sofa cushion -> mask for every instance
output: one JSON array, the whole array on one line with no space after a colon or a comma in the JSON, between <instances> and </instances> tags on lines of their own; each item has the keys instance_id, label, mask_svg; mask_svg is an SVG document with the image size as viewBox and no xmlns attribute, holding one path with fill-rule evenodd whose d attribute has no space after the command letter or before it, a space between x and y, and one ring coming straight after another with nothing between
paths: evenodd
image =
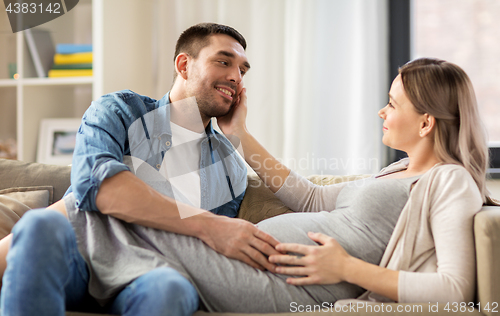
<instances>
[{"instance_id":1,"label":"sofa cushion","mask_svg":"<svg viewBox=\"0 0 500 316\"><path fill-rule=\"evenodd\" d=\"M61 166L36 163L28 163L16 160L0 159L0 190L8 188L21 187L46 186L53 186L53 201L57 201L61 199L69 186L70 186L70 174L71 168L68 166Z\"/></svg>"},{"instance_id":2,"label":"sofa cushion","mask_svg":"<svg viewBox=\"0 0 500 316\"><path fill-rule=\"evenodd\" d=\"M0 190L0 239L8 235L17 221L29 210L35 208L44 208L51 204L52 204L53 192L52 186L37 186L35 187L27 187L13 188L2 190Z\"/></svg>"},{"instance_id":3,"label":"sofa cushion","mask_svg":"<svg viewBox=\"0 0 500 316\"><path fill-rule=\"evenodd\" d=\"M249 221L255 224L265 219L281 214L293 212L291 209L284 205L284 203L280 201L262 181L257 175L249 175L247 178L248 182L247 189L239 210L238 217Z\"/></svg>"}]
</instances>

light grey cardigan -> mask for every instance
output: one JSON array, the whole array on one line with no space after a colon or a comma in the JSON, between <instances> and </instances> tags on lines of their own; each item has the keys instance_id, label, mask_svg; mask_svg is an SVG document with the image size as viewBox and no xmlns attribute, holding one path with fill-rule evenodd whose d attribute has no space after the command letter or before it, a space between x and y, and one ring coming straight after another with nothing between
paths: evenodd
<instances>
[{"instance_id":1,"label":"light grey cardigan","mask_svg":"<svg viewBox=\"0 0 500 316\"><path fill-rule=\"evenodd\" d=\"M475 285L475 251L473 235L473 217L481 208L483 200L479 190L471 175L462 166L439 163L424 174L412 189L409 199L402 211L379 266L394 270L399 270L398 293L398 302L404 303L417 302L470 302L474 301ZM312 184L308 184L296 174L292 172L281 189L275 194L293 209L321 208L317 201L329 200L328 205L345 184L341 184L324 187L318 187ZM404 159L381 170L378 176L406 169L409 159ZM392 300L368 291L357 299L376 301L390 301ZM340 300L337 304L346 304L353 300Z\"/></svg>"}]
</instances>

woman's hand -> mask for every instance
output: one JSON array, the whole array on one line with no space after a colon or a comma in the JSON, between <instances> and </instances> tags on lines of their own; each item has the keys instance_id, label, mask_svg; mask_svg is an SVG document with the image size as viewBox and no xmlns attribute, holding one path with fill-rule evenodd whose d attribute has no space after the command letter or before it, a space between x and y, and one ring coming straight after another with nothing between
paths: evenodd
<instances>
[{"instance_id":1,"label":"woman's hand","mask_svg":"<svg viewBox=\"0 0 500 316\"><path fill-rule=\"evenodd\" d=\"M269 256L270 263L284 264L288 266L276 266L276 273L291 275L303 276L299 278L288 278L287 283L294 285L327 284L335 284L343 281L351 283L389 298L397 302L398 299L398 284L399 272L380 267L349 255L335 239L320 233L307 233L312 240L320 244L319 246L310 246L298 244L279 244L274 248L281 253L291 252L304 255L301 257L283 254Z\"/></svg>"},{"instance_id":2,"label":"woman's hand","mask_svg":"<svg viewBox=\"0 0 500 316\"><path fill-rule=\"evenodd\" d=\"M217 117L217 122L222 131L225 135L246 161L254 170L269 188L274 193L278 191L285 182L290 172L288 168L270 154L248 131L245 123L247 112L247 102L246 89L242 88L234 105L227 115L221 117Z\"/></svg>"},{"instance_id":3,"label":"woman's hand","mask_svg":"<svg viewBox=\"0 0 500 316\"><path fill-rule=\"evenodd\" d=\"M284 264L288 266L280 266L276 267L276 273L299 276L304 276L299 278L288 278L286 283L296 285L325 284L334 284L345 280L345 268L352 257L347 253L335 239L320 233L315 233L309 232L308 237L321 245L317 246L310 246L298 244L286 243L281 243L276 246L276 250L285 253L293 253L302 254L303 256L297 256L284 254L278 255L271 255L268 260L273 263Z\"/></svg>"},{"instance_id":4,"label":"woman's hand","mask_svg":"<svg viewBox=\"0 0 500 316\"><path fill-rule=\"evenodd\" d=\"M231 135L238 136L242 132L246 130L246 124L245 124L247 113L247 103L246 88L242 88L240 92L237 97L235 104L228 113L224 116L217 117L217 123L222 131L226 136Z\"/></svg>"}]
</instances>

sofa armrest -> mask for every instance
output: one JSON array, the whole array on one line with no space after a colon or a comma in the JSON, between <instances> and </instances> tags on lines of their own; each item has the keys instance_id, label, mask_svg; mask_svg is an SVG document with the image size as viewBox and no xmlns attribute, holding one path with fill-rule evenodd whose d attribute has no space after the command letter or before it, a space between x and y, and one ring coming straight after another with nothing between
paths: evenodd
<instances>
[{"instance_id":1,"label":"sofa armrest","mask_svg":"<svg viewBox=\"0 0 500 316\"><path fill-rule=\"evenodd\" d=\"M500 207L496 206L484 206L480 212L474 217L474 228L477 264L477 290L478 300L481 304L482 312L487 315L492 315L491 311L482 309L488 304L490 309L497 306L496 310L499 310L498 304L500 304Z\"/></svg>"}]
</instances>

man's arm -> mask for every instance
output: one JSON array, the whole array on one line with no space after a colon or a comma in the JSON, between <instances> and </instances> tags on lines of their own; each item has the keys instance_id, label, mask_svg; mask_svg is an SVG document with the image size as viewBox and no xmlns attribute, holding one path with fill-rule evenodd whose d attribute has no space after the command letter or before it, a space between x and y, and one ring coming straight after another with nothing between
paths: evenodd
<instances>
[{"instance_id":1,"label":"man's arm","mask_svg":"<svg viewBox=\"0 0 500 316\"><path fill-rule=\"evenodd\" d=\"M123 171L103 181L96 197L96 204L99 210L104 214L110 215L127 222L199 238L216 251L228 257L242 261L256 268L274 271L276 265L269 263L265 255L279 254L274 248L279 243L273 237L263 232L252 224L244 220L218 216L206 211L200 214L182 219L179 214L178 202L157 192L129 171ZM183 204L183 209L191 208L193 213L201 211L189 205Z\"/></svg>"},{"instance_id":2,"label":"man's arm","mask_svg":"<svg viewBox=\"0 0 500 316\"><path fill-rule=\"evenodd\" d=\"M107 95L94 102L89 108L82 119L82 124L77 135L71 177L72 190L77 200L77 207L83 211L99 211L127 222L187 235L198 237L215 250L229 257L243 261L255 267L273 269L274 265L270 264L262 253L269 255L275 253L274 246L278 243L275 239L259 230L254 226L246 221L217 216L207 212L181 220L176 201L157 192L133 174L123 162L124 155L129 154L129 145L128 132L131 125L155 107L155 106L129 90ZM196 213L203 211L183 204L183 210L190 208Z\"/></svg>"}]
</instances>

